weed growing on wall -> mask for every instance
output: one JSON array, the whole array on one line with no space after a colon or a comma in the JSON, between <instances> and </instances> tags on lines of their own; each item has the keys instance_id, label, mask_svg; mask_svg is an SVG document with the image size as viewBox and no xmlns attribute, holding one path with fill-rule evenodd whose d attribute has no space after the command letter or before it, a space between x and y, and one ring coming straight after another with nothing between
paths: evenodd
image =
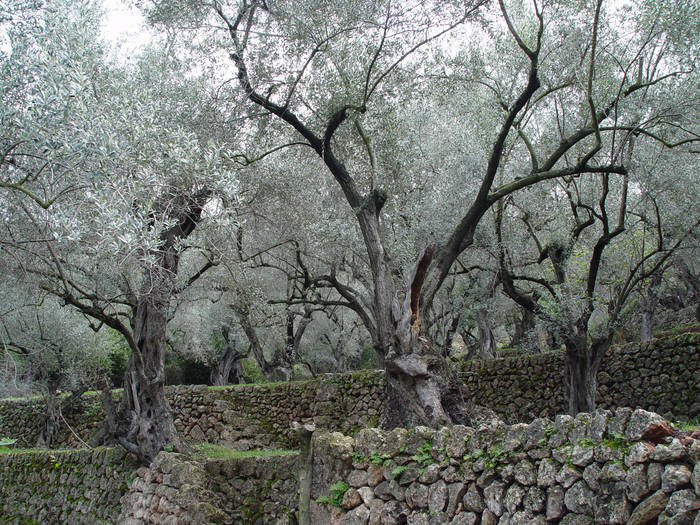
<instances>
[{"instance_id":1,"label":"weed growing on wall","mask_svg":"<svg viewBox=\"0 0 700 525\"><path fill-rule=\"evenodd\" d=\"M5 453L10 451L10 447L17 442L17 439L6 438L2 438L1 440L0 438L0 453Z\"/></svg>"},{"instance_id":2,"label":"weed growing on wall","mask_svg":"<svg viewBox=\"0 0 700 525\"><path fill-rule=\"evenodd\" d=\"M328 496L323 496L317 499L316 502L333 506L340 508L342 503L343 498L345 494L350 487L345 481L340 480L333 484L329 487L330 495Z\"/></svg>"}]
</instances>

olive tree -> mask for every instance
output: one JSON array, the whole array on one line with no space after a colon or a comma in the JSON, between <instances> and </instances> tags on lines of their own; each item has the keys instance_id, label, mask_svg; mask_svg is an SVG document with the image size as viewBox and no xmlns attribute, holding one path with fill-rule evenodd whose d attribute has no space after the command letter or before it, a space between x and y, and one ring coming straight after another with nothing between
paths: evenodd
<instances>
[{"instance_id":1,"label":"olive tree","mask_svg":"<svg viewBox=\"0 0 700 525\"><path fill-rule=\"evenodd\" d=\"M27 290L25 285L15 277L5 274L3 278L1 295L4 308L0 313L0 345L3 351L2 384L5 395L30 394L40 394L44 397L46 410L36 446L41 447L50 447L58 429L62 424L62 410L69 406L85 391L100 384L108 365L108 361L102 335L91 330L76 311L61 308L56 298L43 292ZM27 385L27 389L12 390L17 383ZM70 396L58 398L59 391L70 392Z\"/></svg>"},{"instance_id":2,"label":"olive tree","mask_svg":"<svg viewBox=\"0 0 700 525\"><path fill-rule=\"evenodd\" d=\"M316 2L244 0L237 2L171 2L164 0L149 4L150 20L182 32L198 28L213 60L228 54L232 71L219 59L217 71L229 90L234 80L260 119L257 145L277 144L268 151L247 154L246 160L259 159L292 148L332 179L346 202L348 222L338 226L344 229L358 228L365 249L364 259L371 275L369 304L342 285L336 290L362 319L388 376L383 424L388 427L422 424L436 425L465 417L460 387L428 337L431 307L458 258L469 251L481 222L495 203L514 193L548 180L589 176L625 177L629 160L622 155L627 134L642 136L671 148L698 139L665 104L663 95L691 76L694 65L666 51L696 45L663 20L665 5L639 1L645 14L629 33L620 31L626 12L598 1L583 9L577 2L439 2ZM444 188L424 185L435 197L423 199L425 215L439 216L452 225L413 247L413 261L398 272L387 238L403 225L399 217L389 215L398 179L424 181L440 170L448 174L459 206L443 216L439 198ZM431 142L454 148L440 159L421 148ZM280 177L311 170L309 165L293 165ZM379 147L398 145L387 157ZM439 161L438 167L426 165L426 158ZM674 8L673 17L683 17L683 12ZM426 121L438 131L423 128Z\"/></svg>"},{"instance_id":3,"label":"olive tree","mask_svg":"<svg viewBox=\"0 0 700 525\"><path fill-rule=\"evenodd\" d=\"M22 9L18 2L7 28L12 50L3 58L2 127L0 158L0 189L7 204L2 210L4 223L1 241L4 256L16 269L34 277L36 285L82 313L97 330L103 324L121 334L131 349L121 404L117 410L109 410L103 438L117 441L146 463L168 444L181 447L164 394L164 343L171 297L208 268L207 260L198 258L196 246L188 244L188 238L199 225L215 218L226 221L226 206L207 206L216 198L230 203L237 187L225 152L212 141L197 122L206 112L206 83L167 54L147 50L133 63L120 65L108 62L99 37L99 13L93 5L78 6L58 0L38 10ZM202 264L189 275L180 275L179 266L183 254Z\"/></svg>"}]
</instances>

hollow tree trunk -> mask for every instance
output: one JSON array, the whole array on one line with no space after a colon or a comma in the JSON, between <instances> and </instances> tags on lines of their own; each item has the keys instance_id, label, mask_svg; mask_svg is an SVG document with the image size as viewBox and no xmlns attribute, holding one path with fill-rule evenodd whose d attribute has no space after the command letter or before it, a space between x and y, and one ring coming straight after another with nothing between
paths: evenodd
<instances>
[{"instance_id":1,"label":"hollow tree trunk","mask_svg":"<svg viewBox=\"0 0 700 525\"><path fill-rule=\"evenodd\" d=\"M234 354L231 350L226 349L222 355L212 365L210 373L210 381L212 385L219 386L228 384L229 378L235 361Z\"/></svg>"},{"instance_id":2,"label":"hollow tree trunk","mask_svg":"<svg viewBox=\"0 0 700 525\"><path fill-rule=\"evenodd\" d=\"M426 336L419 304L420 292L426 272L432 258L432 250L428 247L422 254L410 280L409 288L402 306L395 304L393 317L399 320L394 327L394 345L385 362L386 372L386 400L381 422L383 428L410 427L418 425L437 427L455 422L465 422L465 399L460 397L464 387L452 372L445 357L432 349L430 339Z\"/></svg>"},{"instance_id":3,"label":"hollow tree trunk","mask_svg":"<svg viewBox=\"0 0 700 525\"><path fill-rule=\"evenodd\" d=\"M230 384L231 375L233 372L237 383L239 382L242 375L242 368L240 364L240 360L245 357L247 353L241 349L237 348L236 339L231 337L230 329L226 326L222 326L221 333L225 343L221 354L212 366L210 374L210 382L214 385L220 386Z\"/></svg>"},{"instance_id":4,"label":"hollow tree trunk","mask_svg":"<svg viewBox=\"0 0 700 525\"><path fill-rule=\"evenodd\" d=\"M612 337L595 339L589 345L585 334L581 336L573 335L565 340L565 367L568 404L568 411L570 415L574 416L580 412L594 412L596 407L597 375L603 359L611 343Z\"/></svg>"}]
</instances>

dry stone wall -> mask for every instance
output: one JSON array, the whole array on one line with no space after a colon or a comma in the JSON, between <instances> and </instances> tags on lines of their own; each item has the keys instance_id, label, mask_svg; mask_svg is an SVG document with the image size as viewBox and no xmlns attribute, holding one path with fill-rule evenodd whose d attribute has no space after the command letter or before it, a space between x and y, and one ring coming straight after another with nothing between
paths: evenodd
<instances>
[{"instance_id":1,"label":"dry stone wall","mask_svg":"<svg viewBox=\"0 0 700 525\"><path fill-rule=\"evenodd\" d=\"M557 523L568 524L697 525L700 506L700 433L677 433L655 413L621 408L614 411L600 410L593 414L579 414L576 418L557 416L554 420L537 419L528 424L507 425L497 419L476 428L457 426L434 430L422 427L387 432L376 429L363 429L354 439L338 433L315 436L314 482L312 493L312 523L356 525L384 525L404 523L411 525L519 525Z\"/></svg>"},{"instance_id":2,"label":"dry stone wall","mask_svg":"<svg viewBox=\"0 0 700 525\"><path fill-rule=\"evenodd\" d=\"M597 406L601 408L613 408L621 406L639 407L659 413L672 420L690 420L700 418L700 332L656 339L645 343L634 343L612 347L602 364L598 376ZM462 376L474 402L492 409L504 420L511 423L529 421L538 417L550 417L567 411L564 384L564 356L560 351L534 355L527 355L483 361L468 361L462 365Z\"/></svg>"},{"instance_id":3,"label":"dry stone wall","mask_svg":"<svg viewBox=\"0 0 700 525\"><path fill-rule=\"evenodd\" d=\"M327 374L310 381L238 386L212 389L203 386L195 387L182 386L169 389L168 396L174 413L176 429L185 439L193 443L206 442L223 444L243 450L258 448L292 448L298 445L296 434L291 429L291 422L312 420L319 429L337 430L353 434L360 428L377 424L383 400L384 379L380 371L362 371L349 374Z\"/></svg>"},{"instance_id":4,"label":"dry stone wall","mask_svg":"<svg viewBox=\"0 0 700 525\"><path fill-rule=\"evenodd\" d=\"M0 523L7 524L77 525L103 523L117 523L120 498L127 492L130 479L136 466L122 451L108 448L99 448L94 450L44 451L0 454Z\"/></svg>"},{"instance_id":5,"label":"dry stone wall","mask_svg":"<svg viewBox=\"0 0 700 525\"><path fill-rule=\"evenodd\" d=\"M166 387L166 394L172 407L176 428L186 441L194 443L207 442L234 446L240 449L267 448L292 448L297 445L296 436L290 429L291 421L313 420L317 428L353 434L360 428L376 424L383 405L384 380L382 371L363 371L349 374L326 374L312 381L254 385L236 385L224 387L188 386ZM615 347L611 349L599 372L598 407L630 406L655 411L672 420L690 420L700 418L700 333L690 333L667 338ZM462 366L462 375L474 402L493 409L505 422L514 423L566 412L564 389L564 361L561 353L549 353L466 363ZM34 445L41 426L44 405L41 399L0 401L0 436L18 439L17 446L30 447ZM63 411L64 418L78 436L87 441L103 417L98 395L84 395L79 404ZM80 444L66 424L60 423L55 446L74 447Z\"/></svg>"},{"instance_id":6,"label":"dry stone wall","mask_svg":"<svg viewBox=\"0 0 700 525\"><path fill-rule=\"evenodd\" d=\"M227 524L252 525L256 523L287 525L293 523L297 500L297 454L223 459L210 459L203 463L190 460L179 454L162 452L148 468L140 468L128 494L122 500L122 512L117 522L122 525L155 525L176 524L180 525Z\"/></svg>"},{"instance_id":7,"label":"dry stone wall","mask_svg":"<svg viewBox=\"0 0 700 525\"><path fill-rule=\"evenodd\" d=\"M383 401L384 378L381 371L362 371L348 374L327 374L310 381L217 387L207 387L203 385L166 387L166 394L171 406L177 430L184 439L192 443L208 442L233 446L243 450L258 448L294 448L297 438L290 428L292 421L313 420L318 428L354 433L361 427L376 424ZM0 401L0 436L17 439L16 447L32 447L36 442L43 418L44 402L39 398ZM77 405L63 411L63 416L74 433L62 421L54 445L64 447L79 447L80 443L73 433L88 441L104 417L98 394L85 394Z\"/></svg>"}]
</instances>

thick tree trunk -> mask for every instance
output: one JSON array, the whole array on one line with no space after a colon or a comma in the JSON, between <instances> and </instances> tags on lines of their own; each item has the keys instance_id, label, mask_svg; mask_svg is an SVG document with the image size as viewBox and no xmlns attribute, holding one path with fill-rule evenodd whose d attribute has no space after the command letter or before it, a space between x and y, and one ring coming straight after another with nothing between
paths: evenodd
<instances>
[{"instance_id":1,"label":"thick tree trunk","mask_svg":"<svg viewBox=\"0 0 700 525\"><path fill-rule=\"evenodd\" d=\"M515 321L515 329L513 337L509 346L516 347L522 346L526 341L529 332L535 328L535 316L533 312L525 307L520 307L521 317Z\"/></svg>"},{"instance_id":2,"label":"thick tree trunk","mask_svg":"<svg viewBox=\"0 0 700 525\"><path fill-rule=\"evenodd\" d=\"M47 386L48 390L46 398L46 407L43 424L36 443L36 448L50 448L52 444L59 422L59 408L57 405L57 382L50 381Z\"/></svg>"},{"instance_id":3,"label":"thick tree trunk","mask_svg":"<svg viewBox=\"0 0 700 525\"><path fill-rule=\"evenodd\" d=\"M133 352L129 360L125 374L124 391L118 415L119 429L117 433L119 442L128 450L134 454L141 463L149 464L159 452L169 445L176 450L183 450L182 444L176 432L164 389L165 374L164 365L166 317L164 304L152 295L146 295L137 305L134 323L134 339L139 349L138 353Z\"/></svg>"},{"instance_id":4,"label":"thick tree trunk","mask_svg":"<svg viewBox=\"0 0 700 525\"><path fill-rule=\"evenodd\" d=\"M445 411L442 402L449 386L443 366L445 360L440 356L415 353L387 360L386 365L386 388L385 405L380 426L389 429L398 427L409 428L418 425L436 427L452 423L451 419Z\"/></svg>"},{"instance_id":5,"label":"thick tree trunk","mask_svg":"<svg viewBox=\"0 0 700 525\"><path fill-rule=\"evenodd\" d=\"M589 345L585 334L581 336L574 335L565 341L566 350L565 354L567 395L568 399L568 413L573 416L581 412L594 412L596 407L597 375L603 359L611 343L611 337L596 339Z\"/></svg>"},{"instance_id":6,"label":"thick tree trunk","mask_svg":"<svg viewBox=\"0 0 700 525\"><path fill-rule=\"evenodd\" d=\"M642 341L648 341L654 338L654 319L658 300L657 289L661 282L662 274L659 272L652 276L651 280L643 294L642 301L642 309L640 333L640 337Z\"/></svg>"},{"instance_id":7,"label":"thick tree trunk","mask_svg":"<svg viewBox=\"0 0 700 525\"><path fill-rule=\"evenodd\" d=\"M223 355L213 363L210 373L210 381L212 385L219 386L228 384L230 375L234 364L235 363L234 354L231 350L226 349Z\"/></svg>"},{"instance_id":8,"label":"thick tree trunk","mask_svg":"<svg viewBox=\"0 0 700 525\"><path fill-rule=\"evenodd\" d=\"M246 356L247 352L237 348L236 339L231 337L230 330L225 326L220 329L225 343L222 349L222 353L212 365L210 373L210 384L219 386L224 385L231 384L231 373L235 374L233 384L239 383L242 376L242 367L239 361Z\"/></svg>"},{"instance_id":9,"label":"thick tree trunk","mask_svg":"<svg viewBox=\"0 0 700 525\"><path fill-rule=\"evenodd\" d=\"M498 355L496 342L491 329L490 322L487 309L481 308L477 310L477 319L479 336L480 356L483 359L492 359L498 356Z\"/></svg>"},{"instance_id":10,"label":"thick tree trunk","mask_svg":"<svg viewBox=\"0 0 700 525\"><path fill-rule=\"evenodd\" d=\"M418 425L437 427L452 423L469 423L469 400L465 396L465 389L458 377L452 372L445 357L433 349L422 322L419 300L421 289L427 268L432 258L432 252L429 247L422 254L409 282L409 287L402 307L395 305L393 317L398 319L394 327L394 344L392 350L386 357L385 365L386 373L386 394L384 410L381 421L381 426L388 429L399 427L409 428Z\"/></svg>"},{"instance_id":11,"label":"thick tree trunk","mask_svg":"<svg viewBox=\"0 0 700 525\"><path fill-rule=\"evenodd\" d=\"M270 364L265 358L262 346L257 336L257 332L250 319L248 306L244 304L234 304L233 307L239 322L249 342L254 357L259 365L264 377L268 378L272 370Z\"/></svg>"}]
</instances>

